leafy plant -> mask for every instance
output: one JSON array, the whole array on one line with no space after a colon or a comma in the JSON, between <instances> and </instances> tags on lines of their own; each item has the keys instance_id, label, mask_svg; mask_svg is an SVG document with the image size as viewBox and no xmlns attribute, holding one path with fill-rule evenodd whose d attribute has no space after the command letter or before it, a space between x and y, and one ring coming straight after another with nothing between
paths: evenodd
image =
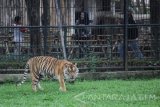
<instances>
[{"instance_id":1,"label":"leafy plant","mask_svg":"<svg viewBox=\"0 0 160 107\"><path fill-rule=\"evenodd\" d=\"M99 60L98 56L92 55L91 54L88 58L89 63L88 66L91 72L96 72L96 68L99 61Z\"/></svg>"}]
</instances>

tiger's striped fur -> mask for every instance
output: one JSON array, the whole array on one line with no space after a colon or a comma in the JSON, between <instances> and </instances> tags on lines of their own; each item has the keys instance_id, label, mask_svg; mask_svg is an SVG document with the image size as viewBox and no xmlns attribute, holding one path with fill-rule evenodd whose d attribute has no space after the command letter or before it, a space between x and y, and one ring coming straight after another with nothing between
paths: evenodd
<instances>
[{"instance_id":1,"label":"tiger's striped fur","mask_svg":"<svg viewBox=\"0 0 160 107\"><path fill-rule=\"evenodd\" d=\"M42 87L40 86L40 82L42 75L48 75L48 74L52 76L56 76L60 84L60 90L62 91L66 91L66 89L64 79L68 80L69 81L74 81L76 78L78 74L79 69L77 68L77 64L74 64L66 60L60 60L56 58L48 56L36 56L38 57L34 57L28 60L25 67L25 71L24 73L23 80L18 84L17 85L19 86L25 82L27 75L29 69L30 71L32 82L32 87L33 91L37 91L37 88L41 90L42 90Z\"/></svg>"}]
</instances>

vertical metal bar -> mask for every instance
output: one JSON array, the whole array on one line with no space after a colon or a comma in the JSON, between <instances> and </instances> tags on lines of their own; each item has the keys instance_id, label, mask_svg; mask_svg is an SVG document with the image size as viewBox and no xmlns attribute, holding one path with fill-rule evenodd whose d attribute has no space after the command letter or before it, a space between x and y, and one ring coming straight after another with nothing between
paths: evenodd
<instances>
[{"instance_id":1,"label":"vertical metal bar","mask_svg":"<svg viewBox=\"0 0 160 107\"><path fill-rule=\"evenodd\" d=\"M123 46L124 44L123 48L124 47L123 49L124 53L123 51L124 55L123 59L125 60L123 60L124 66L124 70L127 71L128 71L128 35L127 37L128 33L127 35L128 23L128 18L127 14L128 10L128 0L124 0L124 36L123 37L124 41Z\"/></svg>"},{"instance_id":2,"label":"vertical metal bar","mask_svg":"<svg viewBox=\"0 0 160 107\"><path fill-rule=\"evenodd\" d=\"M50 1L46 0L45 1L43 0L43 22L42 25L46 27L44 28L43 31L44 41L43 39L44 43L44 55L46 55L47 50L48 52L48 47L49 47L47 43L47 41L49 33L48 31L50 30L47 30L51 28L48 27L47 29L47 27L49 24L48 20L49 21L50 20L49 15L48 7L49 9L48 5L49 7L49 2Z\"/></svg>"}]
</instances>

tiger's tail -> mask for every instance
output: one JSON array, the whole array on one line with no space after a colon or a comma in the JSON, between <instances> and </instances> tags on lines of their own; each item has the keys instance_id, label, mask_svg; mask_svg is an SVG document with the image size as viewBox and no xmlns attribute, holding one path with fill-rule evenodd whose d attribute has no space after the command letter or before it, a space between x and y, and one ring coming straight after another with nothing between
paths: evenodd
<instances>
[{"instance_id":1,"label":"tiger's tail","mask_svg":"<svg viewBox=\"0 0 160 107\"><path fill-rule=\"evenodd\" d=\"M19 86L22 85L26 80L27 75L28 73L29 65L28 62L25 66L25 72L24 70L23 80L19 83L15 85Z\"/></svg>"}]
</instances>

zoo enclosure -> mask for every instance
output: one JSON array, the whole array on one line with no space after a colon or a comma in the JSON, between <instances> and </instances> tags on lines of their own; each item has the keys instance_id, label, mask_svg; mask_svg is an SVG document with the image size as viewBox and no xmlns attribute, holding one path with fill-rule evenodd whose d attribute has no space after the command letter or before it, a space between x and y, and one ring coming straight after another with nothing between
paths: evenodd
<instances>
[{"instance_id":1,"label":"zoo enclosure","mask_svg":"<svg viewBox=\"0 0 160 107\"><path fill-rule=\"evenodd\" d=\"M140 0L136 1L132 0L127 1L127 0L72 0L32 0L27 2L24 0L1 0L0 10L1 12L0 19L1 23L0 38L0 55L2 63L1 66L2 69L17 68L23 68L23 63L29 58L33 56L40 55L49 55L54 56L58 58L64 58L64 52L62 44L62 40L61 36L65 37L64 38L64 43L66 54L66 58L73 61L78 62L80 67L83 71L86 69L91 71L95 71L102 70L100 71L113 70L136 70L155 69L159 69L160 65L159 59L160 53L159 47L160 43L159 30L160 32L159 14L157 13L160 9L159 6L160 2L158 1L151 2L148 0ZM127 41L126 34L127 36L126 29L134 26L138 26L139 30L139 35L138 40L140 49L144 55L144 59L136 59L131 49L127 47L123 49L126 53L125 59L120 59L119 54L117 48L118 46L117 41ZM24 27L28 28L30 31L24 34L24 39L23 43L22 54L17 56L14 53L13 31L14 27L12 26L14 18L17 15L22 16L23 22ZM77 25L76 21L78 18L81 11L83 11L87 14L89 19L91 23L87 25ZM137 24L131 25L126 23L127 17L126 18L128 9L132 11ZM88 29L89 33L84 35L75 33L82 28ZM10 63L14 63L17 62L13 68ZM119 24L119 21L124 22Z\"/></svg>"}]
</instances>

